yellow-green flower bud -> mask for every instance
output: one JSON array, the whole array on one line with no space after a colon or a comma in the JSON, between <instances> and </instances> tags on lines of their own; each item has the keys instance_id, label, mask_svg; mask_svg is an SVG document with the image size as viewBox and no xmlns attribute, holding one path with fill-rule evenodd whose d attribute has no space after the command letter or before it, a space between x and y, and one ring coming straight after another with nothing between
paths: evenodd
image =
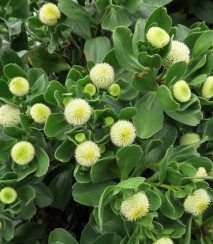
<instances>
[{"instance_id":1,"label":"yellow-green flower bud","mask_svg":"<svg viewBox=\"0 0 213 244\"><path fill-rule=\"evenodd\" d=\"M13 147L11 151L11 156L14 162L19 165L25 165L31 162L33 159L35 155L35 150L32 144L26 141L23 141L16 143Z\"/></svg>"},{"instance_id":2,"label":"yellow-green flower bud","mask_svg":"<svg viewBox=\"0 0 213 244\"><path fill-rule=\"evenodd\" d=\"M85 141L86 137L84 133L81 132L74 135L76 136L74 137L77 142L79 143Z\"/></svg>"},{"instance_id":3,"label":"yellow-green flower bud","mask_svg":"<svg viewBox=\"0 0 213 244\"><path fill-rule=\"evenodd\" d=\"M105 125L110 126L114 123L114 119L111 117L109 116L104 119Z\"/></svg>"},{"instance_id":4,"label":"yellow-green flower bud","mask_svg":"<svg viewBox=\"0 0 213 244\"><path fill-rule=\"evenodd\" d=\"M213 96L213 76L211 76L207 78L203 85L202 90L202 96L207 99L211 99Z\"/></svg>"},{"instance_id":5,"label":"yellow-green flower bud","mask_svg":"<svg viewBox=\"0 0 213 244\"><path fill-rule=\"evenodd\" d=\"M12 94L19 97L22 97L28 94L29 90L29 83L25 78L21 77L16 77L12 79L9 84L9 89Z\"/></svg>"},{"instance_id":6,"label":"yellow-green flower bud","mask_svg":"<svg viewBox=\"0 0 213 244\"><path fill-rule=\"evenodd\" d=\"M208 175L205 168L203 167L199 167L197 170L197 171L194 177L200 177L202 178L201 179L197 178L199 179L193 179L193 182L203 181L205 179L202 179L203 177L207 177Z\"/></svg>"},{"instance_id":7,"label":"yellow-green flower bud","mask_svg":"<svg viewBox=\"0 0 213 244\"><path fill-rule=\"evenodd\" d=\"M109 88L108 90L110 95L115 97L119 95L121 90L119 85L117 84L112 84Z\"/></svg>"},{"instance_id":8,"label":"yellow-green flower bud","mask_svg":"<svg viewBox=\"0 0 213 244\"><path fill-rule=\"evenodd\" d=\"M167 237L163 237L159 239L155 242L152 244L174 244L174 242L172 241L173 240Z\"/></svg>"},{"instance_id":9,"label":"yellow-green flower bud","mask_svg":"<svg viewBox=\"0 0 213 244\"><path fill-rule=\"evenodd\" d=\"M92 84L90 83L86 85L84 89L84 93L85 92L91 95L92 96L94 96L96 92L96 87Z\"/></svg>"},{"instance_id":10,"label":"yellow-green flower bud","mask_svg":"<svg viewBox=\"0 0 213 244\"><path fill-rule=\"evenodd\" d=\"M3 202L5 204L9 204L13 203L16 199L17 198L17 194L15 190L13 188L9 187L7 187L3 188L0 192L0 198L1 202Z\"/></svg>"},{"instance_id":11,"label":"yellow-green flower bud","mask_svg":"<svg viewBox=\"0 0 213 244\"><path fill-rule=\"evenodd\" d=\"M0 106L0 125L5 126L17 126L19 123L19 114L21 113L19 109L8 104L7 104Z\"/></svg>"},{"instance_id":12,"label":"yellow-green flower bud","mask_svg":"<svg viewBox=\"0 0 213 244\"><path fill-rule=\"evenodd\" d=\"M73 98L71 97L64 97L62 102L64 102L62 103L66 106L69 102L73 100Z\"/></svg>"},{"instance_id":13,"label":"yellow-green flower bud","mask_svg":"<svg viewBox=\"0 0 213 244\"><path fill-rule=\"evenodd\" d=\"M177 82L176 82L173 87L173 93L175 98L179 101L183 103L189 101L191 97L191 91L188 85L185 80L181 80Z\"/></svg>"},{"instance_id":14,"label":"yellow-green flower bud","mask_svg":"<svg viewBox=\"0 0 213 244\"><path fill-rule=\"evenodd\" d=\"M194 133L187 133L185 134L180 137L179 144L182 145L190 145L196 143L200 141L200 136L198 134Z\"/></svg>"},{"instance_id":15,"label":"yellow-green flower bud","mask_svg":"<svg viewBox=\"0 0 213 244\"><path fill-rule=\"evenodd\" d=\"M99 145L100 152L101 154L105 152L106 150L106 146L104 144L100 144L102 145Z\"/></svg>"},{"instance_id":16,"label":"yellow-green flower bud","mask_svg":"<svg viewBox=\"0 0 213 244\"><path fill-rule=\"evenodd\" d=\"M146 35L146 37L149 43L151 43L152 46L158 48L162 48L168 44L170 40L170 38L167 32L161 28L159 27L151 27L148 31Z\"/></svg>"},{"instance_id":17,"label":"yellow-green flower bud","mask_svg":"<svg viewBox=\"0 0 213 244\"><path fill-rule=\"evenodd\" d=\"M56 4L50 3L46 3L48 4L44 4L39 11L39 18L41 22L47 25L52 26L56 25L58 20L61 16L61 14L59 9Z\"/></svg>"},{"instance_id":18,"label":"yellow-green flower bud","mask_svg":"<svg viewBox=\"0 0 213 244\"><path fill-rule=\"evenodd\" d=\"M49 107L41 103L36 103L38 104L34 104L30 110L30 114L33 119L36 123L42 124L45 123L48 117L51 113L51 111Z\"/></svg>"},{"instance_id":19,"label":"yellow-green flower bud","mask_svg":"<svg viewBox=\"0 0 213 244\"><path fill-rule=\"evenodd\" d=\"M134 194L130 197L125 200L121 203L120 211L123 216L129 221L137 221L135 220L142 218L140 217L146 216L149 210L149 201L146 195L142 192L137 192L139 193Z\"/></svg>"}]
</instances>

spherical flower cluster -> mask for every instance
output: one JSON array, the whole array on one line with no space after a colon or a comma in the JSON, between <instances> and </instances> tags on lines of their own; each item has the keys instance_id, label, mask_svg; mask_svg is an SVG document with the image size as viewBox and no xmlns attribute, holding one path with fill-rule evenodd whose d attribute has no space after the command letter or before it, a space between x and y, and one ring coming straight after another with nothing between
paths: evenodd
<instances>
[{"instance_id":1,"label":"spherical flower cluster","mask_svg":"<svg viewBox=\"0 0 213 244\"><path fill-rule=\"evenodd\" d=\"M146 35L146 37L149 43L151 43L152 46L158 48L162 48L168 44L170 40L170 38L167 32L161 28L159 27L151 27L148 31Z\"/></svg>"},{"instance_id":2,"label":"spherical flower cluster","mask_svg":"<svg viewBox=\"0 0 213 244\"><path fill-rule=\"evenodd\" d=\"M173 89L173 93L175 98L179 101L183 103L189 101L191 97L191 91L188 85L185 80L179 80L181 81L178 81L174 84Z\"/></svg>"},{"instance_id":3,"label":"spherical flower cluster","mask_svg":"<svg viewBox=\"0 0 213 244\"><path fill-rule=\"evenodd\" d=\"M0 125L5 126L15 126L19 124L19 114L21 113L19 109L10 105L6 104L0 107Z\"/></svg>"},{"instance_id":4,"label":"spherical flower cluster","mask_svg":"<svg viewBox=\"0 0 213 244\"><path fill-rule=\"evenodd\" d=\"M208 176L208 175L205 168L203 167L199 167L197 170L197 171L194 177L204 177ZM193 179L193 183L194 182L202 181L204 179Z\"/></svg>"},{"instance_id":5,"label":"spherical flower cluster","mask_svg":"<svg viewBox=\"0 0 213 244\"><path fill-rule=\"evenodd\" d=\"M203 213L207 208L210 203L210 197L207 192L206 190L202 189L197 189L199 190L195 190L194 192L187 196L187 197L184 202L184 208L185 212L189 213L195 216L197 216Z\"/></svg>"},{"instance_id":6,"label":"spherical flower cluster","mask_svg":"<svg viewBox=\"0 0 213 244\"><path fill-rule=\"evenodd\" d=\"M190 145L196 143L200 141L200 136L198 134L194 133L187 133L183 135L182 135L179 140L179 144L182 145Z\"/></svg>"},{"instance_id":7,"label":"spherical flower cluster","mask_svg":"<svg viewBox=\"0 0 213 244\"><path fill-rule=\"evenodd\" d=\"M139 192L135 194L125 200L121 203L120 211L123 216L129 221L135 221L146 215L148 215L147 214L149 210L149 202L147 197L144 192Z\"/></svg>"},{"instance_id":8,"label":"spherical flower cluster","mask_svg":"<svg viewBox=\"0 0 213 244\"><path fill-rule=\"evenodd\" d=\"M1 202L3 202L5 204L9 204L13 203L16 199L17 198L17 194L15 190L13 188L9 187L7 187L3 188L0 192L0 198Z\"/></svg>"},{"instance_id":9,"label":"spherical flower cluster","mask_svg":"<svg viewBox=\"0 0 213 244\"><path fill-rule=\"evenodd\" d=\"M96 87L92 84L90 83L86 85L84 89L84 93L85 92L91 95L92 96L94 96L96 92Z\"/></svg>"},{"instance_id":10,"label":"spherical flower cluster","mask_svg":"<svg viewBox=\"0 0 213 244\"><path fill-rule=\"evenodd\" d=\"M114 79L114 70L112 66L111 66L107 63L100 63L102 64L97 64L91 69L90 74L90 78L93 83L97 88L102 89L106 89L113 83Z\"/></svg>"},{"instance_id":11,"label":"spherical flower cluster","mask_svg":"<svg viewBox=\"0 0 213 244\"><path fill-rule=\"evenodd\" d=\"M207 78L203 85L202 90L202 96L207 99L211 99L213 96L213 76L211 76Z\"/></svg>"},{"instance_id":12,"label":"spherical flower cluster","mask_svg":"<svg viewBox=\"0 0 213 244\"><path fill-rule=\"evenodd\" d=\"M31 107L30 112L31 117L32 117L35 122L41 124L45 123L48 117L51 113L51 111L49 107L41 103L36 103L38 104L35 104Z\"/></svg>"},{"instance_id":13,"label":"spherical flower cluster","mask_svg":"<svg viewBox=\"0 0 213 244\"><path fill-rule=\"evenodd\" d=\"M184 61L188 63L190 59L190 51L188 47L183 43L178 41L172 41L171 49L168 55L167 56L163 61L163 65L167 68L168 68L174 64L181 61Z\"/></svg>"},{"instance_id":14,"label":"spherical flower cluster","mask_svg":"<svg viewBox=\"0 0 213 244\"><path fill-rule=\"evenodd\" d=\"M21 77L16 77L12 79L9 84L9 89L12 94L19 97L22 97L28 94L29 90L29 83L25 78Z\"/></svg>"},{"instance_id":15,"label":"spherical flower cluster","mask_svg":"<svg viewBox=\"0 0 213 244\"><path fill-rule=\"evenodd\" d=\"M159 239L155 242L152 244L174 244L174 242L172 241L173 240L167 237L163 237Z\"/></svg>"},{"instance_id":16,"label":"spherical flower cluster","mask_svg":"<svg viewBox=\"0 0 213 244\"><path fill-rule=\"evenodd\" d=\"M90 141L86 141L77 146L77 147L75 151L75 156L76 160L79 164L83 166L90 167L97 162L101 155L100 149L99 148L94 142Z\"/></svg>"},{"instance_id":17,"label":"spherical flower cluster","mask_svg":"<svg viewBox=\"0 0 213 244\"><path fill-rule=\"evenodd\" d=\"M119 147L121 147L129 145L133 143L136 137L136 132L135 128L131 122L129 121L123 120L121 120L117 122L111 127L110 133L110 137L113 144Z\"/></svg>"},{"instance_id":18,"label":"spherical flower cluster","mask_svg":"<svg viewBox=\"0 0 213 244\"><path fill-rule=\"evenodd\" d=\"M16 143L13 147L11 151L11 156L14 162L18 164L19 165L26 165L32 161L35 155L35 150L32 144L26 141L23 141Z\"/></svg>"},{"instance_id":19,"label":"spherical flower cluster","mask_svg":"<svg viewBox=\"0 0 213 244\"><path fill-rule=\"evenodd\" d=\"M76 126L81 125L83 125L90 119L92 112L90 105L83 99L79 98L71 100L67 105L66 105L64 113L65 118L69 124Z\"/></svg>"},{"instance_id":20,"label":"spherical flower cluster","mask_svg":"<svg viewBox=\"0 0 213 244\"><path fill-rule=\"evenodd\" d=\"M108 90L110 95L115 97L119 95L121 90L119 85L117 84L112 84L109 88Z\"/></svg>"},{"instance_id":21,"label":"spherical flower cluster","mask_svg":"<svg viewBox=\"0 0 213 244\"><path fill-rule=\"evenodd\" d=\"M52 26L56 25L58 20L61 16L60 10L59 9L55 4L51 3L46 3L48 4L44 4L39 11L39 18L41 22L47 25Z\"/></svg>"}]
</instances>

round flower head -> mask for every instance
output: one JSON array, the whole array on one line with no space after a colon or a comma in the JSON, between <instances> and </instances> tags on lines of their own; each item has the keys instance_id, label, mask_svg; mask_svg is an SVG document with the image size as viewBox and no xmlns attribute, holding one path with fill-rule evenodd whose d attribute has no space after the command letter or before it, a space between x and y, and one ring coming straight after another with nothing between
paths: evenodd
<instances>
[{"instance_id":1,"label":"round flower head","mask_svg":"<svg viewBox=\"0 0 213 244\"><path fill-rule=\"evenodd\" d=\"M79 125L83 125L90 119L92 112L90 105L84 100L80 98L78 98L70 101L65 108L64 115L68 123L75 126Z\"/></svg>"},{"instance_id":2,"label":"round flower head","mask_svg":"<svg viewBox=\"0 0 213 244\"><path fill-rule=\"evenodd\" d=\"M13 203L16 199L17 198L17 194L16 192L13 188L9 187L7 187L3 188L0 192L0 198L1 202L6 203L4 204L9 204Z\"/></svg>"},{"instance_id":3,"label":"round flower head","mask_svg":"<svg viewBox=\"0 0 213 244\"><path fill-rule=\"evenodd\" d=\"M187 133L185 134L180 137L179 144L182 145L190 145L196 143L200 141L200 136L198 134L194 133Z\"/></svg>"},{"instance_id":4,"label":"round flower head","mask_svg":"<svg viewBox=\"0 0 213 244\"><path fill-rule=\"evenodd\" d=\"M161 28L159 27L151 27L148 31L146 35L146 37L149 43L151 43L152 46L158 48L162 48L168 44L170 40L170 38L167 32Z\"/></svg>"},{"instance_id":5,"label":"round flower head","mask_svg":"<svg viewBox=\"0 0 213 244\"><path fill-rule=\"evenodd\" d=\"M168 68L174 64L181 61L184 61L188 63L190 59L190 51L188 47L183 43L178 41L172 41L171 49L168 55L167 56L163 61L163 65L167 68Z\"/></svg>"},{"instance_id":6,"label":"round flower head","mask_svg":"<svg viewBox=\"0 0 213 244\"><path fill-rule=\"evenodd\" d=\"M97 64L91 69L90 74L90 78L93 83L97 88L102 89L106 89L113 83L114 79L114 71L113 67L106 63L100 63L102 64Z\"/></svg>"},{"instance_id":7,"label":"round flower head","mask_svg":"<svg viewBox=\"0 0 213 244\"><path fill-rule=\"evenodd\" d=\"M38 104L35 104L31 107L30 112L31 117L32 117L35 122L41 124L45 123L47 119L51 112L50 108L47 106L41 103L36 103Z\"/></svg>"},{"instance_id":8,"label":"round flower head","mask_svg":"<svg viewBox=\"0 0 213 244\"><path fill-rule=\"evenodd\" d=\"M11 151L11 156L15 163L19 165L25 165L31 162L33 159L35 155L35 150L32 144L26 141L23 141L16 143L13 147Z\"/></svg>"},{"instance_id":9,"label":"round flower head","mask_svg":"<svg viewBox=\"0 0 213 244\"><path fill-rule=\"evenodd\" d=\"M120 94L120 90L121 90L119 85L117 84L112 84L109 88L108 90L110 95L112 96L116 96L115 97L119 95Z\"/></svg>"},{"instance_id":10,"label":"round flower head","mask_svg":"<svg viewBox=\"0 0 213 244\"><path fill-rule=\"evenodd\" d=\"M208 175L205 168L203 167L199 167L194 177L204 177L208 176ZM204 179L193 179L193 183L194 182L202 181Z\"/></svg>"},{"instance_id":11,"label":"round flower head","mask_svg":"<svg viewBox=\"0 0 213 244\"><path fill-rule=\"evenodd\" d=\"M197 189L199 190L195 190L194 192L187 196L187 197L184 202L184 208L185 212L189 213L195 216L197 216L203 213L207 208L210 203L210 197L207 192L206 190L202 189Z\"/></svg>"},{"instance_id":12,"label":"round flower head","mask_svg":"<svg viewBox=\"0 0 213 244\"><path fill-rule=\"evenodd\" d=\"M7 104L0 106L0 125L5 126L15 126L19 124L19 118L20 110L17 108Z\"/></svg>"},{"instance_id":13,"label":"round flower head","mask_svg":"<svg viewBox=\"0 0 213 244\"><path fill-rule=\"evenodd\" d=\"M185 102L189 101L191 97L191 91L188 85L185 80L181 80L177 82L176 82L173 87L173 93L175 98L179 101L184 103Z\"/></svg>"},{"instance_id":14,"label":"round flower head","mask_svg":"<svg viewBox=\"0 0 213 244\"><path fill-rule=\"evenodd\" d=\"M76 161L81 165L83 166L90 167L97 162L101 155L100 149L99 148L94 142L90 141L86 141L82 143L76 148L75 155Z\"/></svg>"},{"instance_id":15,"label":"round flower head","mask_svg":"<svg viewBox=\"0 0 213 244\"><path fill-rule=\"evenodd\" d=\"M152 244L174 244L174 242L172 241L173 240L167 237L163 237L159 239L155 242Z\"/></svg>"},{"instance_id":16,"label":"round flower head","mask_svg":"<svg viewBox=\"0 0 213 244\"><path fill-rule=\"evenodd\" d=\"M80 132L76 134L75 135L74 137L75 139L78 143L85 141L86 137L84 133Z\"/></svg>"},{"instance_id":17,"label":"round flower head","mask_svg":"<svg viewBox=\"0 0 213 244\"><path fill-rule=\"evenodd\" d=\"M121 147L129 145L133 143L136 137L136 132L135 128L131 122L125 120L121 120L117 122L111 127L110 133L110 137L113 144L119 147Z\"/></svg>"},{"instance_id":18,"label":"round flower head","mask_svg":"<svg viewBox=\"0 0 213 244\"><path fill-rule=\"evenodd\" d=\"M94 96L96 92L96 87L92 84L90 83L86 85L84 89L84 93L85 92L91 95L92 96Z\"/></svg>"},{"instance_id":19,"label":"round flower head","mask_svg":"<svg viewBox=\"0 0 213 244\"><path fill-rule=\"evenodd\" d=\"M16 77L12 79L9 84L9 89L12 94L16 96L21 97L27 95L29 91L29 83L25 78L21 77Z\"/></svg>"},{"instance_id":20,"label":"round flower head","mask_svg":"<svg viewBox=\"0 0 213 244\"><path fill-rule=\"evenodd\" d=\"M129 221L135 221L146 215L148 215L147 214L149 210L149 202L147 197L143 192L139 192L135 194L125 200L121 203L120 211L123 216Z\"/></svg>"},{"instance_id":21,"label":"round flower head","mask_svg":"<svg viewBox=\"0 0 213 244\"><path fill-rule=\"evenodd\" d=\"M211 77L208 77L204 83L203 87L202 88L202 96L207 99L211 99L213 96L213 76L209 76Z\"/></svg>"},{"instance_id":22,"label":"round flower head","mask_svg":"<svg viewBox=\"0 0 213 244\"><path fill-rule=\"evenodd\" d=\"M41 22L47 25L51 26L56 25L56 24L58 20L61 16L60 10L59 9L55 4L51 3L46 3L48 4L44 4L39 11L39 18Z\"/></svg>"}]
</instances>

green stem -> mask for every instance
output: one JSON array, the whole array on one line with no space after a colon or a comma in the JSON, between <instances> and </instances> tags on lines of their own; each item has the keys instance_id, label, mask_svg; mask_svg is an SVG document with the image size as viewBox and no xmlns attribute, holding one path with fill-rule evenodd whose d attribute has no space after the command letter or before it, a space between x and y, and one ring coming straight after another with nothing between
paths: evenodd
<instances>
[{"instance_id":1,"label":"green stem","mask_svg":"<svg viewBox=\"0 0 213 244\"><path fill-rule=\"evenodd\" d=\"M150 182L146 180L145 182L148 183L153 186L163 188L174 191L175 190L182 190L180 189L185 187L181 186L172 186L164 184L157 183L151 182Z\"/></svg>"}]
</instances>

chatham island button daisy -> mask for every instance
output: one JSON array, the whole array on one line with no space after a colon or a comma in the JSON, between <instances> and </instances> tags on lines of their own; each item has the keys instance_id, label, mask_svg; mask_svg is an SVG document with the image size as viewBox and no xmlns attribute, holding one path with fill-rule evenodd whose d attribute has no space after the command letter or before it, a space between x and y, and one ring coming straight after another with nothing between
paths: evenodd
<instances>
[{"instance_id":1,"label":"chatham island button daisy","mask_svg":"<svg viewBox=\"0 0 213 244\"><path fill-rule=\"evenodd\" d=\"M75 156L77 163L78 163L83 166L90 167L96 163L99 159L101 155L100 149L97 144L91 141L86 141L78 145L75 151Z\"/></svg>"},{"instance_id":2,"label":"chatham island button daisy","mask_svg":"<svg viewBox=\"0 0 213 244\"><path fill-rule=\"evenodd\" d=\"M167 32L161 28L159 27L151 27L148 31L146 35L146 37L149 43L154 47L158 48L162 48L168 44L170 40L170 38Z\"/></svg>"},{"instance_id":3,"label":"chatham island button daisy","mask_svg":"<svg viewBox=\"0 0 213 244\"><path fill-rule=\"evenodd\" d=\"M90 119L92 112L92 110L89 104L85 100L80 98L78 98L71 100L66 106L64 112L65 119L66 119L69 124L76 126L82 125L86 124L89 119Z\"/></svg>"},{"instance_id":4,"label":"chatham island button daisy","mask_svg":"<svg viewBox=\"0 0 213 244\"><path fill-rule=\"evenodd\" d=\"M37 103L32 106L30 110L30 114L33 120L37 123L41 124L45 123L48 117L51 113L51 111L49 107L44 104L40 103Z\"/></svg>"},{"instance_id":5,"label":"chatham island button daisy","mask_svg":"<svg viewBox=\"0 0 213 244\"><path fill-rule=\"evenodd\" d=\"M12 94L19 97L22 97L28 94L29 90L29 84L28 80L24 79L26 78L20 77L16 77L12 79L9 84L9 89Z\"/></svg>"},{"instance_id":6,"label":"chatham island button daisy","mask_svg":"<svg viewBox=\"0 0 213 244\"><path fill-rule=\"evenodd\" d=\"M107 63L99 63L101 64L96 64L91 70L89 75L92 82L97 88L102 89L107 89L114 81L114 70L112 66Z\"/></svg>"},{"instance_id":7,"label":"chatham island button daisy","mask_svg":"<svg viewBox=\"0 0 213 244\"><path fill-rule=\"evenodd\" d=\"M136 131L134 126L130 121L124 120L119 120L119 121L113 124L110 131L110 137L113 144L119 147L121 147L129 145L133 143L136 137Z\"/></svg>"},{"instance_id":8,"label":"chatham island button daisy","mask_svg":"<svg viewBox=\"0 0 213 244\"><path fill-rule=\"evenodd\" d=\"M0 106L0 125L5 126L17 126L19 123L19 114L21 113L19 109L13 106L8 104L3 104L5 105Z\"/></svg>"},{"instance_id":9,"label":"chatham island button daisy","mask_svg":"<svg viewBox=\"0 0 213 244\"><path fill-rule=\"evenodd\" d=\"M115 97L119 95L121 90L119 85L117 84L112 84L108 89L108 91L110 95Z\"/></svg>"},{"instance_id":10,"label":"chatham island button daisy","mask_svg":"<svg viewBox=\"0 0 213 244\"><path fill-rule=\"evenodd\" d=\"M190 88L186 82L187 81L181 80L179 81L178 81L174 84L173 89L173 94L176 99L177 100L183 103L188 102L190 100L191 96L191 92Z\"/></svg>"},{"instance_id":11,"label":"chatham island button daisy","mask_svg":"<svg viewBox=\"0 0 213 244\"><path fill-rule=\"evenodd\" d=\"M135 194L134 194L125 200L121 203L120 212L128 221L135 221L139 219L144 216L146 216L149 210L149 202L147 197L145 193L143 192L139 192Z\"/></svg>"},{"instance_id":12,"label":"chatham island button daisy","mask_svg":"<svg viewBox=\"0 0 213 244\"><path fill-rule=\"evenodd\" d=\"M96 92L96 87L91 83L89 83L85 86L84 91L84 92L90 94L92 96L94 96Z\"/></svg>"},{"instance_id":13,"label":"chatham island button daisy","mask_svg":"<svg viewBox=\"0 0 213 244\"><path fill-rule=\"evenodd\" d=\"M172 241L173 240L167 237L163 237L159 239L152 244L174 244L174 242Z\"/></svg>"},{"instance_id":14,"label":"chatham island button daisy","mask_svg":"<svg viewBox=\"0 0 213 244\"><path fill-rule=\"evenodd\" d=\"M202 90L202 96L207 99L211 99L213 96L213 76L211 76L207 78L203 85Z\"/></svg>"},{"instance_id":15,"label":"chatham island button daisy","mask_svg":"<svg viewBox=\"0 0 213 244\"><path fill-rule=\"evenodd\" d=\"M208 194L206 190L202 189L197 189L199 190L195 190L194 192L187 196L184 202L184 208L185 212L189 213L195 216L197 216L201 214L207 209L209 205L211 200L210 201L210 197Z\"/></svg>"},{"instance_id":16,"label":"chatham island button daisy","mask_svg":"<svg viewBox=\"0 0 213 244\"><path fill-rule=\"evenodd\" d=\"M3 188L0 192L0 198L1 202L3 202L5 204L10 204L14 202L17 198L17 194L15 190L16 189L14 189L11 187L7 187Z\"/></svg>"},{"instance_id":17,"label":"chatham island button daisy","mask_svg":"<svg viewBox=\"0 0 213 244\"><path fill-rule=\"evenodd\" d=\"M203 167L199 167L197 170L197 171L194 177L200 177L202 178L201 179L197 178L199 179L193 179L193 182L203 181L205 179L202 179L203 177L207 177L208 175L205 168Z\"/></svg>"},{"instance_id":18,"label":"chatham island button daisy","mask_svg":"<svg viewBox=\"0 0 213 244\"><path fill-rule=\"evenodd\" d=\"M188 132L190 133L187 133L181 136L179 140L179 144L182 145L190 145L196 143L198 143L200 140L200 136L197 134L192 132Z\"/></svg>"},{"instance_id":19,"label":"chatham island button daisy","mask_svg":"<svg viewBox=\"0 0 213 244\"><path fill-rule=\"evenodd\" d=\"M39 18L41 22L47 25L52 26L56 25L58 20L61 16L61 13L59 9L56 4L51 3L47 3L42 6L39 11Z\"/></svg>"},{"instance_id":20,"label":"chatham island button daisy","mask_svg":"<svg viewBox=\"0 0 213 244\"><path fill-rule=\"evenodd\" d=\"M169 53L165 59L162 62L165 67L168 68L174 64L181 61L186 61L184 62L189 63L190 57L190 51L186 44L183 43L179 41L175 40L176 41L172 41L171 48L171 49Z\"/></svg>"},{"instance_id":21,"label":"chatham island button daisy","mask_svg":"<svg viewBox=\"0 0 213 244\"><path fill-rule=\"evenodd\" d=\"M11 156L14 162L19 165L26 165L32 161L35 155L35 151L34 146L29 142L25 141L21 141L17 143L12 147L11 154Z\"/></svg>"}]
</instances>

